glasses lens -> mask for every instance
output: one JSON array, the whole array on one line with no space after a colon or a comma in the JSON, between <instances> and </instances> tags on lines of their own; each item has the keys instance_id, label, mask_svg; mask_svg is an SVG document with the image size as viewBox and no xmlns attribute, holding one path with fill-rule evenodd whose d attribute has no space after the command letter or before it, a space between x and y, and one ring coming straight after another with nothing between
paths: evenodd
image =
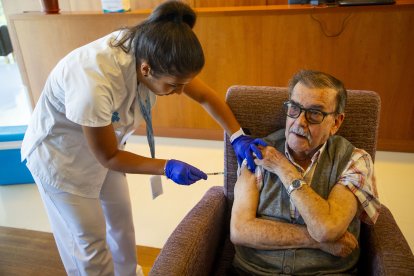
<instances>
[{"instance_id":1,"label":"glasses lens","mask_svg":"<svg viewBox=\"0 0 414 276\"><path fill-rule=\"evenodd\" d=\"M312 110L306 110L305 116L306 114L306 120L307 118L308 122L318 124L322 122L324 118L324 114L320 111L310 109Z\"/></svg>"},{"instance_id":2,"label":"glasses lens","mask_svg":"<svg viewBox=\"0 0 414 276\"><path fill-rule=\"evenodd\" d=\"M301 108L293 103L288 102L286 103L285 104L286 112L287 116L294 118L296 118L300 115L301 111Z\"/></svg>"}]
</instances>

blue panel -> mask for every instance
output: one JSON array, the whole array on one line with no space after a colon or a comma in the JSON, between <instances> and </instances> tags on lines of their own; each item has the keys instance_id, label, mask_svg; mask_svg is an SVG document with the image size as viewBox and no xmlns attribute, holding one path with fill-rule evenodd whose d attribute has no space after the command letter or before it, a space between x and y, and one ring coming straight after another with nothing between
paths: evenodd
<instances>
[{"instance_id":1,"label":"blue panel","mask_svg":"<svg viewBox=\"0 0 414 276\"><path fill-rule=\"evenodd\" d=\"M0 129L0 142L23 141L24 134L27 128L27 125L22 125L20 126L1 126Z\"/></svg>"},{"instance_id":2,"label":"blue panel","mask_svg":"<svg viewBox=\"0 0 414 276\"><path fill-rule=\"evenodd\" d=\"M27 183L34 183L33 177L28 169L25 164L20 161L20 149L9 149L7 150L0 150L0 185L20 184Z\"/></svg>"},{"instance_id":3,"label":"blue panel","mask_svg":"<svg viewBox=\"0 0 414 276\"><path fill-rule=\"evenodd\" d=\"M4 149L0 149L0 185L20 184L27 183L34 183L33 177L28 169L25 164L21 162L21 157L20 148L8 148ZM7 146L7 143L12 142L20 142L23 140L24 134L27 128L26 124L21 126L10 126L0 127L0 144L3 143Z\"/></svg>"}]
</instances>

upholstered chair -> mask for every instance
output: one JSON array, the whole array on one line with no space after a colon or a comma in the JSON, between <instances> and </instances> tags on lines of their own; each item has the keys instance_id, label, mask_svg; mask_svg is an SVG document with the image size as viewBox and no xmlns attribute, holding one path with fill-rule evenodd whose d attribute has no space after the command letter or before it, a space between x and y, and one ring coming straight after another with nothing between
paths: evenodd
<instances>
[{"instance_id":1,"label":"upholstered chair","mask_svg":"<svg viewBox=\"0 0 414 276\"><path fill-rule=\"evenodd\" d=\"M233 196L233 191L236 180L237 161L228 136L224 134L224 186L212 187L195 207L191 210L174 231L167 241L155 262L149 275L225 275L231 264L234 254L234 248L229 239L229 225ZM383 205L377 223L373 226L362 224L360 238L361 256L359 264L359 275L414 275L414 258L409 246L401 232L388 208ZM286 116L283 111L283 104L288 98L287 88L247 86L233 86L228 91L226 100L242 127L250 130L252 136L263 137L277 129L284 128ZM346 138L357 147L366 150L375 161L376 148L379 120L380 98L376 92L353 90L348 92L348 100L345 119L338 134Z\"/></svg>"}]
</instances>

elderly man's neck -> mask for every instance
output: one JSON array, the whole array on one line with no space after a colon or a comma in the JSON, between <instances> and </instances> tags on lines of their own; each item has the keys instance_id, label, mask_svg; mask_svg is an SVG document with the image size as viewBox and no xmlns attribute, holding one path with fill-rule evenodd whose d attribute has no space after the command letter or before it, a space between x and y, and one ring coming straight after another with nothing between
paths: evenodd
<instances>
[{"instance_id":1,"label":"elderly man's neck","mask_svg":"<svg viewBox=\"0 0 414 276\"><path fill-rule=\"evenodd\" d=\"M293 161L297 163L299 165L305 170L307 169L310 164L311 166L312 160L312 159L315 154L323 145L320 145L320 146L313 150L308 152L296 152L291 149L288 147L289 152Z\"/></svg>"}]
</instances>

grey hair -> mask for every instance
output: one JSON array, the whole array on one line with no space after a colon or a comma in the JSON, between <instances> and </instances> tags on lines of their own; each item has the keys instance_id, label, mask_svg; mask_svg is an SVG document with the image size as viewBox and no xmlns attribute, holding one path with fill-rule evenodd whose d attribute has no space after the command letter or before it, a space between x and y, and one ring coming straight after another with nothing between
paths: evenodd
<instances>
[{"instance_id":1,"label":"grey hair","mask_svg":"<svg viewBox=\"0 0 414 276\"><path fill-rule=\"evenodd\" d=\"M289 82L288 90L289 92L289 98L291 98L293 90L297 83L299 82L309 88L329 88L334 89L337 93L336 97L337 99L337 103L335 113L339 114L344 112L347 100L347 92L342 82L329 74L318 71L310 70L301 70L295 74Z\"/></svg>"}]
</instances>

